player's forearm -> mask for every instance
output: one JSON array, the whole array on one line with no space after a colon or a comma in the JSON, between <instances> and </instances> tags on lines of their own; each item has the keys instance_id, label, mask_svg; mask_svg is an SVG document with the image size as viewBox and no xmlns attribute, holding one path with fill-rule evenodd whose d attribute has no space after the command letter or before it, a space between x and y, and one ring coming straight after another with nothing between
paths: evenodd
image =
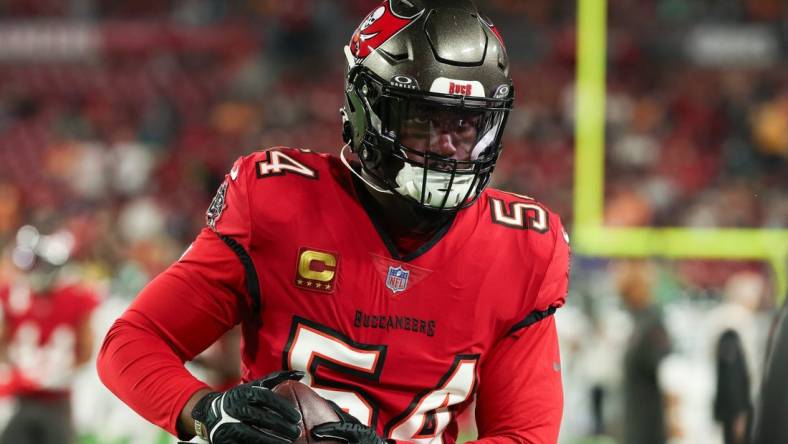
<instances>
[{"instance_id":1,"label":"player's forearm","mask_svg":"<svg viewBox=\"0 0 788 444\"><path fill-rule=\"evenodd\" d=\"M118 397L144 418L168 431L174 435L178 434L177 426L182 412L195 393L208 387L192 376L185 368L182 361L170 347L159 337L121 318L111 328L102 346L97 359L97 371L103 383Z\"/></svg>"}]
</instances>

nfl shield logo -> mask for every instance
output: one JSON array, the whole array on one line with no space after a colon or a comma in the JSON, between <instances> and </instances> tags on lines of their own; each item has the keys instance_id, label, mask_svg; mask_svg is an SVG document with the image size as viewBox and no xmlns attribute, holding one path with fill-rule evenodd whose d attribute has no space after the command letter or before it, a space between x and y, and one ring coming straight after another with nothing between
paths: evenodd
<instances>
[{"instance_id":1,"label":"nfl shield logo","mask_svg":"<svg viewBox=\"0 0 788 444\"><path fill-rule=\"evenodd\" d=\"M389 265L388 272L386 282L386 286L393 292L395 293L403 291L406 289L408 283L408 279L410 272L406 270L399 266L395 267Z\"/></svg>"}]
</instances>

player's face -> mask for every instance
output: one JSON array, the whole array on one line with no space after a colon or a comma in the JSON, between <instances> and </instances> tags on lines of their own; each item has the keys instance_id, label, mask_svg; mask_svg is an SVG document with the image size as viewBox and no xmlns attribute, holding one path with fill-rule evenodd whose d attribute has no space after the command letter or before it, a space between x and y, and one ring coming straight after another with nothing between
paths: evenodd
<instances>
[{"instance_id":1,"label":"player's face","mask_svg":"<svg viewBox=\"0 0 788 444\"><path fill-rule=\"evenodd\" d=\"M436 154L443 158L464 161L472 160L474 147L478 139L479 132L478 127L483 115L479 112L456 109L449 109L426 105L416 107L412 107L403 122L400 131L400 141L404 146L420 152Z\"/></svg>"}]
</instances>

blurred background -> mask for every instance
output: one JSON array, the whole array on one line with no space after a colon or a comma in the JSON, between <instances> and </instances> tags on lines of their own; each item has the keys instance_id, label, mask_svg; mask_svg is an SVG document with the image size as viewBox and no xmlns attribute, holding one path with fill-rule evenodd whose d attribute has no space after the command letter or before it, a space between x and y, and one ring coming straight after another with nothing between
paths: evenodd
<instances>
[{"instance_id":1,"label":"blurred background","mask_svg":"<svg viewBox=\"0 0 788 444\"><path fill-rule=\"evenodd\" d=\"M17 408L20 389L69 395L81 444L168 443L172 438L144 422L100 385L91 359L110 325L148 280L176 260L203 225L208 202L236 157L261 148L282 145L336 153L342 145L338 111L343 99L343 47L362 18L379 3L371 0L132 0L0 0L0 288L4 287L0 422L5 422ZM783 0L609 0L607 20L607 81L605 125L604 225L614 227L651 227L785 229L788 225L788 3ZM772 319L782 300L773 267L759 260L673 259L616 259L574 254L569 302L558 314L566 403L561 443L630 443L664 429L666 443L722 443L724 433L740 433L758 389ZM533 196L560 214L571 233L573 222L575 135L575 90L577 51L577 9L574 1L478 0L508 42L517 96L493 186ZM40 344L38 330L17 336L15 285L25 274L26 252L42 241L60 269L57 279L89 288L92 293L66 303L83 307L72 314L73 331L57 344ZM189 367L216 385L231 383L236 376L229 359L237 339L232 333ZM74 347L86 359L62 358ZM465 419L466 438L474 435L472 419Z\"/></svg>"}]
</instances>

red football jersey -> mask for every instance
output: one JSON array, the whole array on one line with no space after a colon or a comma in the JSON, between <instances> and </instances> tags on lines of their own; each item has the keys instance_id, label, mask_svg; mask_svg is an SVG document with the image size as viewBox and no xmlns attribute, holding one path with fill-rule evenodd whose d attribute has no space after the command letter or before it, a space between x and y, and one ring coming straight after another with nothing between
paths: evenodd
<instances>
[{"instance_id":1,"label":"red football jersey","mask_svg":"<svg viewBox=\"0 0 788 444\"><path fill-rule=\"evenodd\" d=\"M18 395L66 395L76 371L75 363L79 337L79 325L86 320L98 303L98 298L93 293L75 286L66 286L53 289L46 294L36 294L24 286L0 287L1 324L4 344L10 365L10 378L5 378L0 390L3 394Z\"/></svg>"},{"instance_id":2,"label":"red football jersey","mask_svg":"<svg viewBox=\"0 0 788 444\"><path fill-rule=\"evenodd\" d=\"M552 313L563 303L567 291L569 244L559 218L532 198L488 189L472 207L458 212L451 222L422 247L404 258L364 209L348 169L332 156L279 147L238 159L208 210L208 225L180 260L148 287L119 322L161 336L181 359L190 359L235 323L243 323L242 375L247 381L284 368L307 371L303 381L388 438L418 442L453 442L457 436L456 416L476 398L480 437L506 435L512 428L525 430L519 436L531 442L555 442L561 407L560 365ZM170 410L153 412L150 398L124 389L135 382L119 380L132 369L111 369L112 361L131 359L118 345L105 343L102 377L112 390L146 417L173 431L178 410L199 386L168 365L168 381L186 391L165 401Z\"/></svg>"}]
</instances>

